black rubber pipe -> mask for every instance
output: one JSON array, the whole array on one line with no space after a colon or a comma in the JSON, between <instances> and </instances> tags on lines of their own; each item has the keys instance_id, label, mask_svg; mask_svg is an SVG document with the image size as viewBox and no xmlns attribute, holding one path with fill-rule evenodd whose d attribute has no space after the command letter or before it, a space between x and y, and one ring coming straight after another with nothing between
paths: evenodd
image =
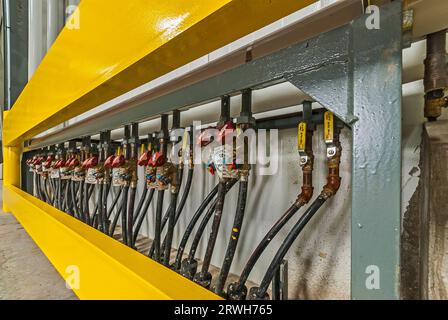
<instances>
[{"instance_id":1,"label":"black rubber pipe","mask_svg":"<svg viewBox=\"0 0 448 320\"><path fill-rule=\"evenodd\" d=\"M107 214L107 219L111 219L110 218L115 207L122 193L123 189L120 187L118 192L113 200L113 201L110 208L108 209Z\"/></svg>"},{"instance_id":2,"label":"black rubber pipe","mask_svg":"<svg viewBox=\"0 0 448 320\"><path fill-rule=\"evenodd\" d=\"M218 185L217 184L207 196L196 211L186 229L183 236L181 241L178 247L177 255L174 264L174 269L179 271L181 264L182 257L185 247L194 228L199 219L209 204L213 199L217 193L218 189Z\"/></svg>"},{"instance_id":3,"label":"black rubber pipe","mask_svg":"<svg viewBox=\"0 0 448 320\"><path fill-rule=\"evenodd\" d=\"M143 222L147 214L147 212L152 201L155 191L155 189L151 189L149 192L148 196L144 205L142 209L142 213L139 218L135 226L134 230L133 234L134 233L133 243L135 244L140 230Z\"/></svg>"},{"instance_id":4,"label":"black rubber pipe","mask_svg":"<svg viewBox=\"0 0 448 320\"><path fill-rule=\"evenodd\" d=\"M49 195L48 188L48 182L47 180L49 179L44 179L44 183L43 187L46 200L47 198L47 203L52 204L53 201L52 200Z\"/></svg>"},{"instance_id":5,"label":"black rubber pipe","mask_svg":"<svg viewBox=\"0 0 448 320\"><path fill-rule=\"evenodd\" d=\"M163 205L164 191L166 190L160 190L158 191L157 200L156 213L155 226L154 247L154 256L148 255L157 261L160 261L161 253L160 248L161 250L161 230L162 232L161 225L162 215Z\"/></svg>"},{"instance_id":6,"label":"black rubber pipe","mask_svg":"<svg viewBox=\"0 0 448 320\"><path fill-rule=\"evenodd\" d=\"M189 193L190 188L191 188L193 169L189 169L186 185L182 197L178 207L176 204L176 212L174 216L174 223L172 226L173 230L168 230L161 247L161 251L163 252L166 250L167 236L170 232L174 232L175 225L176 225L184 206ZM171 201L168 211L163 218L162 223L162 232L165 226L165 225L168 220L170 212L172 212L172 203ZM182 181L183 169L181 169L179 173L179 186ZM154 246L152 245L150 249L150 254L152 257L154 250Z\"/></svg>"},{"instance_id":7,"label":"black rubber pipe","mask_svg":"<svg viewBox=\"0 0 448 320\"><path fill-rule=\"evenodd\" d=\"M122 240L124 244L128 245L128 241L127 224L127 210L128 200L129 190L129 186L124 186L123 189L121 211L122 226L121 224L122 232Z\"/></svg>"},{"instance_id":8,"label":"black rubber pipe","mask_svg":"<svg viewBox=\"0 0 448 320\"><path fill-rule=\"evenodd\" d=\"M216 285L215 292L216 294L221 295L223 291L234 257L242 227L244 216L246 204L247 194L248 188L248 184L247 180L243 181L240 181L236 212L232 229L231 234L224 259L218 278Z\"/></svg>"},{"instance_id":9,"label":"black rubber pipe","mask_svg":"<svg viewBox=\"0 0 448 320\"><path fill-rule=\"evenodd\" d=\"M172 240L174 231L175 223L176 210L177 204L178 192L175 192L171 194L171 202L170 206L171 208L171 212L169 216L167 233L165 239L166 239L163 256L163 263L165 266L169 266L171 252Z\"/></svg>"},{"instance_id":10,"label":"black rubber pipe","mask_svg":"<svg viewBox=\"0 0 448 320\"><path fill-rule=\"evenodd\" d=\"M215 200L209 208L200 225L197 230L191 247L189 253L188 258L187 258L190 262L194 260L198 246L199 244L205 229L210 219L213 215L216 209L217 204L219 199L215 199ZM226 190L226 192L230 191L231 188L235 185L238 180L234 179L227 183ZM219 188L219 183L218 186L217 193Z\"/></svg>"},{"instance_id":11,"label":"black rubber pipe","mask_svg":"<svg viewBox=\"0 0 448 320\"><path fill-rule=\"evenodd\" d=\"M182 212L191 189L192 182L194 170L194 168L190 168L188 171L186 184L180 201L178 206L177 207L175 219L176 224Z\"/></svg>"},{"instance_id":12,"label":"black rubber pipe","mask_svg":"<svg viewBox=\"0 0 448 320\"><path fill-rule=\"evenodd\" d=\"M170 215L172 211L171 202L167 210L162 219L161 226L161 230L163 231L165 227ZM180 168L178 172L178 183L179 187L182 183L183 177L183 168ZM152 256L152 253L151 254Z\"/></svg>"},{"instance_id":13,"label":"black rubber pipe","mask_svg":"<svg viewBox=\"0 0 448 320\"><path fill-rule=\"evenodd\" d=\"M104 191L104 186L103 184L99 184L98 189L97 201L93 216L92 217L92 225L95 227L100 227L100 231L106 232L106 231L102 229L104 224L103 223L103 218L104 218L102 210L103 210L103 203Z\"/></svg>"},{"instance_id":14,"label":"black rubber pipe","mask_svg":"<svg viewBox=\"0 0 448 320\"><path fill-rule=\"evenodd\" d=\"M86 224L92 225L92 221L91 221L89 205L90 198L93 192L93 185L87 184L88 183L84 182L84 199L83 210Z\"/></svg>"},{"instance_id":15,"label":"black rubber pipe","mask_svg":"<svg viewBox=\"0 0 448 320\"><path fill-rule=\"evenodd\" d=\"M245 286L245 284L253 268L260 257L269 244L272 240L284 226L294 215L301 207L295 202L276 222L272 228L268 231L264 237L260 242L250 257L244 268L242 272L239 280L234 286L231 290L237 291L241 291Z\"/></svg>"},{"instance_id":16,"label":"black rubber pipe","mask_svg":"<svg viewBox=\"0 0 448 320\"><path fill-rule=\"evenodd\" d=\"M148 189L147 189L146 185L146 181L145 179L145 184L143 190L143 191L136 209L134 213L134 224L138 219L139 215L141 214L141 210L144 204L147 194Z\"/></svg>"},{"instance_id":17,"label":"black rubber pipe","mask_svg":"<svg viewBox=\"0 0 448 320\"><path fill-rule=\"evenodd\" d=\"M78 209L76 193L76 182L74 181L70 181L71 186L70 190L71 196L71 201L73 206L73 210L75 217L81 220L82 220L82 218Z\"/></svg>"},{"instance_id":18,"label":"black rubber pipe","mask_svg":"<svg viewBox=\"0 0 448 320\"><path fill-rule=\"evenodd\" d=\"M226 192L226 182L222 180L219 184L218 190L216 207L214 217L212 228L209 238L207 247L202 266L201 270L202 274L208 272L211 262L211 260L216 242L218 234L222 216L223 211Z\"/></svg>"},{"instance_id":19,"label":"black rubber pipe","mask_svg":"<svg viewBox=\"0 0 448 320\"><path fill-rule=\"evenodd\" d=\"M123 204L121 202L117 210L117 212L115 216L114 217L112 224L110 228L109 234L112 238L113 237L118 221L119 217L121 216ZM121 187L120 190L119 194L122 194L123 192L123 187ZM112 208L109 210L110 212L111 215L113 210ZM119 197L117 195L116 199L118 200Z\"/></svg>"},{"instance_id":20,"label":"black rubber pipe","mask_svg":"<svg viewBox=\"0 0 448 320\"><path fill-rule=\"evenodd\" d=\"M102 228L103 232L107 234L108 232L109 222L108 224L107 206L108 199L111 188L111 184L110 183L106 183L105 185L106 189L104 193L103 191L102 207L100 211L100 213L102 216L102 224L103 222Z\"/></svg>"},{"instance_id":21,"label":"black rubber pipe","mask_svg":"<svg viewBox=\"0 0 448 320\"><path fill-rule=\"evenodd\" d=\"M133 236L134 216L134 211L136 192L136 188L131 186L130 191L127 213L127 226L126 230L127 238L127 244L131 247L133 247Z\"/></svg>"},{"instance_id":22,"label":"black rubber pipe","mask_svg":"<svg viewBox=\"0 0 448 320\"><path fill-rule=\"evenodd\" d=\"M264 298L275 273L280 266L286 254L296 239L307 224L324 203L325 203L326 199L320 195L316 199L308 208L291 230L283 242L269 266L264 276L259 288L256 291L257 298L261 299Z\"/></svg>"}]
</instances>

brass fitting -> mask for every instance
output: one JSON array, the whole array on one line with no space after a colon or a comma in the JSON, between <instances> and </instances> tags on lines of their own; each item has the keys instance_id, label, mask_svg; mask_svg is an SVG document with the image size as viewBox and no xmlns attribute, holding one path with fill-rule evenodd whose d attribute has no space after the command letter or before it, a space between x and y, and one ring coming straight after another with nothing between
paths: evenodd
<instances>
[{"instance_id":1,"label":"brass fitting","mask_svg":"<svg viewBox=\"0 0 448 320\"><path fill-rule=\"evenodd\" d=\"M138 176L137 167L137 163L135 159L134 158L128 161L128 162L130 177L131 175L130 186L132 188L137 188Z\"/></svg>"},{"instance_id":2,"label":"brass fitting","mask_svg":"<svg viewBox=\"0 0 448 320\"><path fill-rule=\"evenodd\" d=\"M321 195L326 199L327 199L335 195L338 190L339 190L341 182L341 178L339 174L339 170L342 150L340 142L340 129L335 127L334 136L334 144L336 147L336 151L334 155L328 158L327 163L328 172L327 179L327 184L323 188Z\"/></svg>"},{"instance_id":3,"label":"brass fitting","mask_svg":"<svg viewBox=\"0 0 448 320\"><path fill-rule=\"evenodd\" d=\"M305 150L307 157L307 161L302 167L303 180L301 190L301 194L297 197L296 203L298 206L302 206L308 203L312 199L314 189L312 179L313 170L314 166L314 155L312 146L312 142L313 130L307 130L307 136Z\"/></svg>"},{"instance_id":4,"label":"brass fitting","mask_svg":"<svg viewBox=\"0 0 448 320\"><path fill-rule=\"evenodd\" d=\"M250 170L250 166L248 165L243 165L243 168L238 171L239 175L240 181L248 181L249 174Z\"/></svg>"},{"instance_id":5,"label":"brass fitting","mask_svg":"<svg viewBox=\"0 0 448 320\"><path fill-rule=\"evenodd\" d=\"M427 36L427 47L426 58L424 62L425 67L424 82L425 99L424 116L430 121L435 121L442 113L442 108L447 106L447 102L444 91L448 88L448 69L446 47L446 34L447 30L442 30L428 35Z\"/></svg>"},{"instance_id":6,"label":"brass fitting","mask_svg":"<svg viewBox=\"0 0 448 320\"><path fill-rule=\"evenodd\" d=\"M441 116L442 112L442 108L447 107L447 98L443 97L439 97L434 99L430 99L426 94L425 98L424 117L430 119L435 119Z\"/></svg>"}]
</instances>

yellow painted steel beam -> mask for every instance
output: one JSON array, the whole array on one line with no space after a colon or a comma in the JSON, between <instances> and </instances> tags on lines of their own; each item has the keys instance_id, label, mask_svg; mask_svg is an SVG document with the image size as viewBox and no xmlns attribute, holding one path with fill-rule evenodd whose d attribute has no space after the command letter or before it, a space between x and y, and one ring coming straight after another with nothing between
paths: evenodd
<instances>
[{"instance_id":1,"label":"yellow painted steel beam","mask_svg":"<svg viewBox=\"0 0 448 320\"><path fill-rule=\"evenodd\" d=\"M20 163L22 150L21 146L3 146L3 186L9 186L13 185L16 186L20 186L21 182L21 168ZM3 212L7 213L11 211L7 204L7 201L3 201L2 205L3 207ZM3 123L6 116L10 111L3 111ZM3 187L3 199L7 198L6 197Z\"/></svg>"},{"instance_id":2,"label":"yellow painted steel beam","mask_svg":"<svg viewBox=\"0 0 448 320\"><path fill-rule=\"evenodd\" d=\"M161 1L157 0L95 0L81 2L71 21L65 27L47 54L6 118L4 125L3 143L8 146L17 145L39 133L171 71L216 49L312 3L317 0L182 0Z\"/></svg>"},{"instance_id":3,"label":"yellow painted steel beam","mask_svg":"<svg viewBox=\"0 0 448 320\"><path fill-rule=\"evenodd\" d=\"M222 298L179 275L171 270L70 216L28 194L13 186L5 186L4 191L7 198L7 206L11 208L15 216L62 276L69 283L77 287L72 289L80 299L197 299L209 300Z\"/></svg>"}]
</instances>

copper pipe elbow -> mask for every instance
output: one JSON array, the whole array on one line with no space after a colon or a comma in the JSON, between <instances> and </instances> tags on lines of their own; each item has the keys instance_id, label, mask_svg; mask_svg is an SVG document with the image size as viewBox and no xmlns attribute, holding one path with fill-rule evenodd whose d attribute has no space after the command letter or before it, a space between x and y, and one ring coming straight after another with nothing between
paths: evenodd
<instances>
[{"instance_id":1,"label":"copper pipe elbow","mask_svg":"<svg viewBox=\"0 0 448 320\"><path fill-rule=\"evenodd\" d=\"M298 197L296 203L298 206L302 206L308 203L312 199L314 189L313 185L312 178L314 163L314 156L312 146L312 139L313 131L307 133L311 138L307 139L306 152L308 155L308 160L305 165L302 166L303 180L301 189L301 193Z\"/></svg>"},{"instance_id":2,"label":"copper pipe elbow","mask_svg":"<svg viewBox=\"0 0 448 320\"><path fill-rule=\"evenodd\" d=\"M327 161L328 174L327 177L327 184L323 187L322 194L325 198L329 198L335 195L339 189L341 184L341 178L339 174L341 155L342 149L340 145L339 139L339 135L337 135L336 145L337 149L336 154Z\"/></svg>"}]
</instances>

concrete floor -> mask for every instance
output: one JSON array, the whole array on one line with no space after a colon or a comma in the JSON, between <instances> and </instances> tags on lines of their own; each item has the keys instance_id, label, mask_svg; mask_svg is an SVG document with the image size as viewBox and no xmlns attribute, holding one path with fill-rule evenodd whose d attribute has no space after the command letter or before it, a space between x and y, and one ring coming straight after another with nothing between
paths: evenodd
<instances>
[{"instance_id":1,"label":"concrete floor","mask_svg":"<svg viewBox=\"0 0 448 320\"><path fill-rule=\"evenodd\" d=\"M0 300L9 300L13 299L22 300L54 300L77 299L73 292L65 287L65 282L56 270L38 247L18 222L13 215L4 213L0 209Z\"/></svg>"}]
</instances>

